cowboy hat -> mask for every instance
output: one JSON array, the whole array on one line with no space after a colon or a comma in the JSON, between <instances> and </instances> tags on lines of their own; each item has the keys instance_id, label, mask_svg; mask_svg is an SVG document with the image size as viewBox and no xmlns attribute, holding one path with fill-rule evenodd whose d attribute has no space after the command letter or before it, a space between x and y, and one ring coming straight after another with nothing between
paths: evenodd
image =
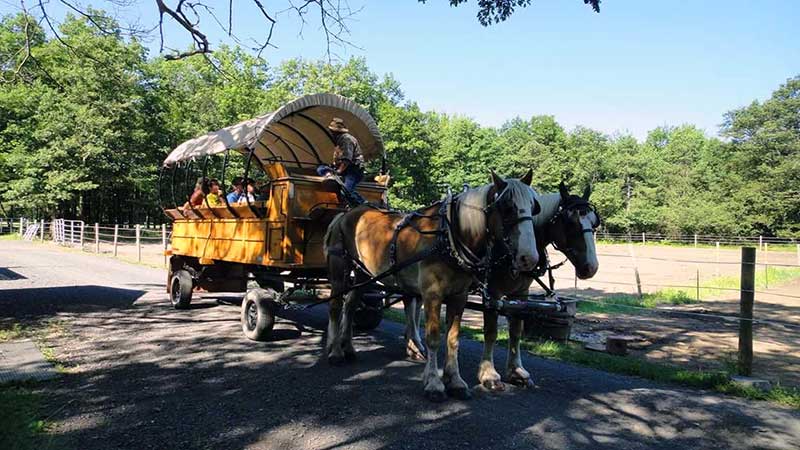
<instances>
[{"instance_id":1,"label":"cowboy hat","mask_svg":"<svg viewBox=\"0 0 800 450\"><path fill-rule=\"evenodd\" d=\"M336 132L345 133L349 132L345 125L344 121L340 118L334 117L328 126L329 130Z\"/></svg>"}]
</instances>

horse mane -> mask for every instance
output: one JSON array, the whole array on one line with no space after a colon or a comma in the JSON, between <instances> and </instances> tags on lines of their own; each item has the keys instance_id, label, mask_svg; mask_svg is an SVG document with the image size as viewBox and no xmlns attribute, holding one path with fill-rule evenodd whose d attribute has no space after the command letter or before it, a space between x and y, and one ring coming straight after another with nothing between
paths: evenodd
<instances>
[{"instance_id":1,"label":"horse mane","mask_svg":"<svg viewBox=\"0 0 800 450\"><path fill-rule=\"evenodd\" d=\"M536 200L539 202L541 210L534 218L534 227L539 228L545 225L554 217L558 210L561 199L560 193L556 192L557 193L536 194Z\"/></svg>"},{"instance_id":2,"label":"horse mane","mask_svg":"<svg viewBox=\"0 0 800 450\"><path fill-rule=\"evenodd\" d=\"M474 239L479 239L485 236L487 225L484 209L487 205L487 196L494 184L490 183L474 188L470 189L460 194L461 198L461 202L458 219L462 232ZM516 179L507 179L509 194L516 198L527 194L527 191L533 189ZM558 205L558 199L556 199L556 210ZM534 190L534 197L538 199Z\"/></svg>"}]
</instances>

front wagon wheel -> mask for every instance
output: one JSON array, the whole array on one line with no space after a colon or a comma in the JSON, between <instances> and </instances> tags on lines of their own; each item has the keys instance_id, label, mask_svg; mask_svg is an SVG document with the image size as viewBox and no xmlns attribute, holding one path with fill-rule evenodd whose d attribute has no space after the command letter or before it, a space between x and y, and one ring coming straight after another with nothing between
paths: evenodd
<instances>
[{"instance_id":1,"label":"front wagon wheel","mask_svg":"<svg viewBox=\"0 0 800 450\"><path fill-rule=\"evenodd\" d=\"M191 303L193 286L192 277L188 271L182 269L174 272L170 282L170 299L172 304L175 309L187 309Z\"/></svg>"},{"instance_id":2,"label":"front wagon wheel","mask_svg":"<svg viewBox=\"0 0 800 450\"><path fill-rule=\"evenodd\" d=\"M277 305L275 301L275 293L271 290L258 288L248 291L241 305L241 318L242 331L247 338L256 341L267 341L271 335L275 320L275 310Z\"/></svg>"}]
</instances>

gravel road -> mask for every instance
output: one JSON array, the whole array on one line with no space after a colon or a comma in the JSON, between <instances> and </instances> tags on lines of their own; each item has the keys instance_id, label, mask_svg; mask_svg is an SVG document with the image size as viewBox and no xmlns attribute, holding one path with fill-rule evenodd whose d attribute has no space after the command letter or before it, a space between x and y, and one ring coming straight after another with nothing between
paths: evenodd
<instances>
[{"instance_id":1,"label":"gravel road","mask_svg":"<svg viewBox=\"0 0 800 450\"><path fill-rule=\"evenodd\" d=\"M677 448L800 449L800 411L616 375L528 356L524 364L536 376L538 388L491 395L477 390L473 400L431 404L423 398L421 381L422 365L404 359L400 325L384 322L378 330L354 339L360 360L346 367L329 367L322 357L326 309L289 314L279 319L276 341L265 343L248 342L241 334L237 307L211 298L196 299L190 311L172 311L164 294L165 272L98 256L17 241L0 241L0 300L0 320L35 322L56 318L64 326L48 340L67 371L61 378L41 385L58 447L77 449L160 449L164 448L255 449L407 448L412 449L470 448L613 449ZM475 384L481 345L465 340L461 347L461 370L468 383Z\"/></svg>"}]
</instances>

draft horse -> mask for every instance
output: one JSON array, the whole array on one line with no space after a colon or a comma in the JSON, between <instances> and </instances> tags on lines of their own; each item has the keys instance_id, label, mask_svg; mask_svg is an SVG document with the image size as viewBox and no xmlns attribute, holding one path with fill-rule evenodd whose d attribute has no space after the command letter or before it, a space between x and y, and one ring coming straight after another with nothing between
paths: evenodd
<instances>
[{"instance_id":1,"label":"draft horse","mask_svg":"<svg viewBox=\"0 0 800 450\"><path fill-rule=\"evenodd\" d=\"M575 269L576 276L580 279L589 279L595 275L599 267L593 233L600 224L600 217L589 200L591 188L587 187L582 196L570 194L566 186L562 182L558 192L535 196L541 206L541 211L534 219L535 238L540 259L539 266L536 271L516 273L507 269L507 264L502 263L506 255L500 255L493 265L489 278L488 292L491 299L498 299L505 295L512 296L526 296L536 276L543 276L546 272L548 263L546 247L551 244L565 255ZM493 351L497 336L498 322L498 312L488 309L484 311L484 349L478 375L479 380L484 387L493 391L504 390L505 386L495 368L493 360ZM512 384L527 387L533 384L530 373L523 367L520 352L520 344L523 332L523 322L521 318L512 316L508 318L509 328L509 345L505 380Z\"/></svg>"},{"instance_id":2,"label":"draft horse","mask_svg":"<svg viewBox=\"0 0 800 450\"><path fill-rule=\"evenodd\" d=\"M533 226L534 216L540 209L530 186L532 170L521 179L501 179L492 171L492 183L451 196L428 207L406 214L363 205L336 217L328 228L325 239L325 247L330 281L332 286L326 352L330 363L335 364L354 359L356 353L352 343L352 316L368 281L380 278L385 287L411 298L421 297L426 313L425 333L428 351L423 377L424 391L427 398L433 401L442 401L448 396L463 399L471 397L470 389L461 377L458 362L458 341L461 318L470 288L479 276L488 269L493 248L500 247L509 256L513 269L521 272L533 270L539 261ZM438 373L437 355L440 345L440 317L442 304L446 304L447 350L442 377Z\"/></svg>"}]
</instances>

